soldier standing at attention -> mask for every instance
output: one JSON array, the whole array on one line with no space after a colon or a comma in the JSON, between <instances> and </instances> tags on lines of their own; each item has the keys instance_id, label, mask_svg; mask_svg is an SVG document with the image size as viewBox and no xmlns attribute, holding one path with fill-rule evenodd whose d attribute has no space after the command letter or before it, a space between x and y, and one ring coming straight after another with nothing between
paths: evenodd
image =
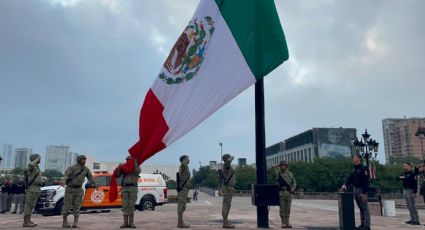
<instances>
[{"instance_id":1,"label":"soldier standing at attention","mask_svg":"<svg viewBox=\"0 0 425 230\"><path fill-rule=\"evenodd\" d=\"M89 169L85 165L86 161L86 157L83 155L79 155L77 158L77 163L69 167L66 171L64 176L64 180L66 185L65 191L64 204L62 208L61 212L63 216L63 228L68 228L72 227L68 224L67 217L72 213L74 216L74 222L72 228L78 228L78 220L82 203L83 196L83 192L82 186L86 177L91 185L96 186L92 175Z\"/></svg>"},{"instance_id":2,"label":"soldier standing at attention","mask_svg":"<svg viewBox=\"0 0 425 230\"><path fill-rule=\"evenodd\" d=\"M367 196L369 189L369 172L368 168L361 163L362 156L357 152L353 157L354 169L350 175L347 179L345 183L341 188L341 191L346 191L348 185L353 185L354 189L354 194L356 203L360 211L361 222L361 226L354 228L357 230L370 230L370 215L368 207L368 196Z\"/></svg>"},{"instance_id":3,"label":"soldier standing at attention","mask_svg":"<svg viewBox=\"0 0 425 230\"><path fill-rule=\"evenodd\" d=\"M118 170L114 171L116 178L122 176L121 185L121 189L122 209L124 221L120 228L136 228L133 222L134 220L135 203L137 198L138 179L141 171L140 167L139 167L137 159L134 159L134 168L131 173L126 173L122 168L123 164L118 165ZM131 160L131 155L126 158L127 161Z\"/></svg>"},{"instance_id":4,"label":"soldier standing at attention","mask_svg":"<svg viewBox=\"0 0 425 230\"><path fill-rule=\"evenodd\" d=\"M188 165L189 163L189 158L186 154L180 157L181 166L180 164L180 166L177 180L178 180L177 186L177 190L178 194L177 199L178 204L177 206L178 222L177 227L180 228L188 228L191 226L183 222L183 213L186 209L187 197L189 189L189 184L190 174Z\"/></svg>"},{"instance_id":5,"label":"soldier standing at attention","mask_svg":"<svg viewBox=\"0 0 425 230\"><path fill-rule=\"evenodd\" d=\"M279 186L280 208L280 215L282 223L282 228L292 228L289 222L291 205L292 203L292 195L295 191L296 187L296 183L294 175L288 169L288 165L286 161L281 161L279 165L280 170L277 172L276 179Z\"/></svg>"},{"instance_id":6,"label":"soldier standing at attention","mask_svg":"<svg viewBox=\"0 0 425 230\"><path fill-rule=\"evenodd\" d=\"M222 213L223 221L223 228L231 228L231 229L235 228L235 226L229 223L228 218L231 206L232 198L234 194L235 189L234 188L236 181L235 170L232 168L231 163L234 158L229 154L225 154L222 158L223 162L224 160L223 177L224 181L223 182L222 193L223 191Z\"/></svg>"},{"instance_id":7,"label":"soldier standing at attention","mask_svg":"<svg viewBox=\"0 0 425 230\"><path fill-rule=\"evenodd\" d=\"M28 182L27 187L25 204L24 211L24 218L23 227L34 227L38 225L32 222L31 221L31 217L32 211L35 206L41 191L40 187L42 182L42 178L40 170L38 165L40 162L41 157L37 154L32 154L30 157L30 162L27 167L27 176Z\"/></svg>"}]
</instances>

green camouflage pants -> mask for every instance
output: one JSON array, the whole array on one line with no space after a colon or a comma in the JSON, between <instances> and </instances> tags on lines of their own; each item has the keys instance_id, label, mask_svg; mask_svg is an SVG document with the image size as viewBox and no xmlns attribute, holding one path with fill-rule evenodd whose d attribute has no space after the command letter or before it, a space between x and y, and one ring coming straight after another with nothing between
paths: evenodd
<instances>
[{"instance_id":1,"label":"green camouflage pants","mask_svg":"<svg viewBox=\"0 0 425 230\"><path fill-rule=\"evenodd\" d=\"M230 211L231 206L232 198L234 194L234 188L232 187L223 187L222 190L223 194L222 211L222 215L223 219L227 219Z\"/></svg>"},{"instance_id":2,"label":"green camouflage pants","mask_svg":"<svg viewBox=\"0 0 425 230\"><path fill-rule=\"evenodd\" d=\"M135 209L135 204L137 197L137 191L138 191L136 186L131 186L127 187L122 187L121 193L122 205L122 209L123 215L129 215L134 213Z\"/></svg>"},{"instance_id":3,"label":"green camouflage pants","mask_svg":"<svg viewBox=\"0 0 425 230\"><path fill-rule=\"evenodd\" d=\"M292 199L292 196L289 194L282 195L281 193L280 198L280 215L282 222L282 224L289 224L290 211L291 207Z\"/></svg>"},{"instance_id":4,"label":"green camouflage pants","mask_svg":"<svg viewBox=\"0 0 425 230\"><path fill-rule=\"evenodd\" d=\"M80 213L80 209L82 204L83 198L83 192L84 192L82 188L76 188L66 187L64 200L64 204L61 211L62 215L68 215L72 214L76 217L78 217Z\"/></svg>"},{"instance_id":5,"label":"green camouflage pants","mask_svg":"<svg viewBox=\"0 0 425 230\"><path fill-rule=\"evenodd\" d=\"M177 200L177 211L178 215L182 215L186 208L187 198L187 197L189 189L187 188L183 188L179 193L178 191Z\"/></svg>"},{"instance_id":6,"label":"green camouflage pants","mask_svg":"<svg viewBox=\"0 0 425 230\"><path fill-rule=\"evenodd\" d=\"M35 208L36 204L37 201L40 194L41 190L39 186L31 186L26 192L26 197L24 211L24 216L28 216L31 215L33 209Z\"/></svg>"}]
</instances>

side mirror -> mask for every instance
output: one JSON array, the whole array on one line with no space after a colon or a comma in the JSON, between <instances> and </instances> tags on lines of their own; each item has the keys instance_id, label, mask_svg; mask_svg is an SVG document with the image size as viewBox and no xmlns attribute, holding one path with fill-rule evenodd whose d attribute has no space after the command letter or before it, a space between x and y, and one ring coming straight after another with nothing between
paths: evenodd
<instances>
[{"instance_id":1,"label":"side mirror","mask_svg":"<svg viewBox=\"0 0 425 230\"><path fill-rule=\"evenodd\" d=\"M92 187L90 183L86 183L85 185L85 189L88 189Z\"/></svg>"}]
</instances>

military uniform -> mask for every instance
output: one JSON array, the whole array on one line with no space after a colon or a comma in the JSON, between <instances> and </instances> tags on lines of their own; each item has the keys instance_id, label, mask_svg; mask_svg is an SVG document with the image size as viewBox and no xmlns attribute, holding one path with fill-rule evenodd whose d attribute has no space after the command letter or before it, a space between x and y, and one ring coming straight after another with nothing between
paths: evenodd
<instances>
[{"instance_id":1,"label":"military uniform","mask_svg":"<svg viewBox=\"0 0 425 230\"><path fill-rule=\"evenodd\" d=\"M24 211L24 220L23 227L32 227L37 226L37 225L31 222L31 218L32 210L33 210L35 206L41 191L40 187L42 183L42 178L39 166L38 165L39 161L36 160L40 158L41 157L37 154L33 154L30 158L31 162L28 164L27 169L28 181Z\"/></svg>"},{"instance_id":2,"label":"military uniform","mask_svg":"<svg viewBox=\"0 0 425 230\"><path fill-rule=\"evenodd\" d=\"M133 172L129 174L125 174L122 170L117 170L114 176L118 177L122 176L121 185L121 190L122 210L124 218L124 224L120 227L123 228L128 227L132 228L136 227L133 222L134 218L135 204L137 198L138 186L138 180L141 170L136 160L134 162L134 168Z\"/></svg>"},{"instance_id":3,"label":"military uniform","mask_svg":"<svg viewBox=\"0 0 425 230\"><path fill-rule=\"evenodd\" d=\"M74 223L72 227L77 227L80 210L82 203L83 196L84 192L82 188L85 178L87 178L90 183L94 185L95 183L92 174L89 169L85 166L78 163L77 164L70 166L66 171L64 176L64 180L66 184L64 202L61 212L64 219L63 223L63 227L67 228L69 225L67 221L67 216L73 213L74 219ZM79 158L81 159L86 159L80 157L83 155L77 157L77 163Z\"/></svg>"},{"instance_id":4,"label":"military uniform","mask_svg":"<svg viewBox=\"0 0 425 230\"><path fill-rule=\"evenodd\" d=\"M222 210L223 224L223 228L235 228L235 226L230 224L228 221L228 216L230 211L232 199L235 191L234 187L236 182L235 170L231 167L231 161L234 159L229 154L225 154L222 159L225 163L224 164L224 168L222 169L224 178L222 190L223 195Z\"/></svg>"},{"instance_id":5,"label":"military uniform","mask_svg":"<svg viewBox=\"0 0 425 230\"><path fill-rule=\"evenodd\" d=\"M180 166L179 171L179 178L180 184L178 185L180 191L178 191L177 202L178 223L177 227L182 228L186 228L191 227L183 222L183 214L186 208L187 198L189 190L190 184L189 185L190 174L188 165L184 164L183 164L183 160L185 160L187 156L183 156L179 159L182 163Z\"/></svg>"},{"instance_id":6,"label":"military uniform","mask_svg":"<svg viewBox=\"0 0 425 230\"><path fill-rule=\"evenodd\" d=\"M291 189L295 189L296 187L296 181L294 176L292 172L291 172L287 169L283 170L280 170L277 172L276 179L279 186L280 209L280 215L282 223L282 227L285 228L292 228L292 227L289 222L291 206L292 202L292 196ZM282 179L291 187L289 188L281 183ZM286 161L282 161L279 165L287 165Z\"/></svg>"}]
</instances>

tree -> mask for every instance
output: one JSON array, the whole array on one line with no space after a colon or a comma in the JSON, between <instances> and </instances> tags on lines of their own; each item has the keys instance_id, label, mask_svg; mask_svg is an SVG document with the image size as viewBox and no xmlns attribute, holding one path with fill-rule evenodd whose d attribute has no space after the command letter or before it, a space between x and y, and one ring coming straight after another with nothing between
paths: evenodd
<instances>
[{"instance_id":1,"label":"tree","mask_svg":"<svg viewBox=\"0 0 425 230\"><path fill-rule=\"evenodd\" d=\"M202 186L210 187L215 189L219 187L220 183L218 173L218 171L207 166L205 167L201 167L198 171L194 170L193 176L191 180L191 184L193 187Z\"/></svg>"},{"instance_id":2,"label":"tree","mask_svg":"<svg viewBox=\"0 0 425 230\"><path fill-rule=\"evenodd\" d=\"M45 171L41 173L42 176L47 177L47 181L49 184L55 179L59 179L63 177L63 174L60 172L56 170L52 169L46 169Z\"/></svg>"},{"instance_id":3,"label":"tree","mask_svg":"<svg viewBox=\"0 0 425 230\"><path fill-rule=\"evenodd\" d=\"M11 174L18 175L24 175L24 173L26 169L24 168L17 167L15 168L11 171Z\"/></svg>"},{"instance_id":4,"label":"tree","mask_svg":"<svg viewBox=\"0 0 425 230\"><path fill-rule=\"evenodd\" d=\"M416 165L417 164L423 163L424 162L415 157L411 156L401 157L397 157L391 156L388 163L391 164L402 164L406 162L409 162Z\"/></svg>"},{"instance_id":5,"label":"tree","mask_svg":"<svg viewBox=\"0 0 425 230\"><path fill-rule=\"evenodd\" d=\"M166 187L169 189L176 189L177 187L177 182L173 180L170 180L166 181Z\"/></svg>"},{"instance_id":6,"label":"tree","mask_svg":"<svg viewBox=\"0 0 425 230\"><path fill-rule=\"evenodd\" d=\"M237 190L251 190L251 185L256 183L256 169L252 167L237 167L235 170L236 181L235 188Z\"/></svg>"}]
</instances>

